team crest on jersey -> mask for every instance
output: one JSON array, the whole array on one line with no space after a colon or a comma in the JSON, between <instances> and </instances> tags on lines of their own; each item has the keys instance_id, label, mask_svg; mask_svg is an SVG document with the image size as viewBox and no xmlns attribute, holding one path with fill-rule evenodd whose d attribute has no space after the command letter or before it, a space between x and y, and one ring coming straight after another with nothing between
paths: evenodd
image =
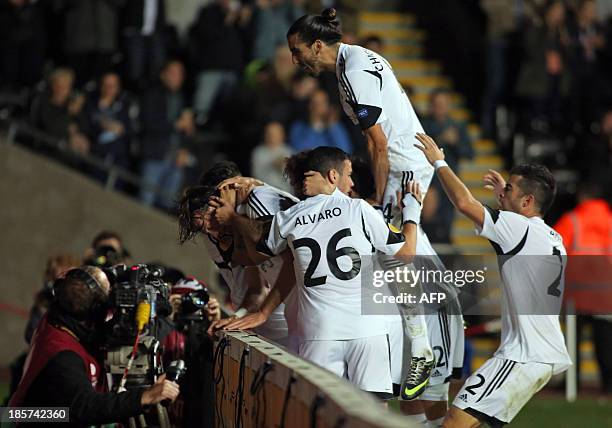
<instances>
[{"instance_id":1,"label":"team crest on jersey","mask_svg":"<svg viewBox=\"0 0 612 428\"><path fill-rule=\"evenodd\" d=\"M357 111L357 116L360 118L364 118L368 116L368 110L366 108L360 109L362 110Z\"/></svg>"}]
</instances>

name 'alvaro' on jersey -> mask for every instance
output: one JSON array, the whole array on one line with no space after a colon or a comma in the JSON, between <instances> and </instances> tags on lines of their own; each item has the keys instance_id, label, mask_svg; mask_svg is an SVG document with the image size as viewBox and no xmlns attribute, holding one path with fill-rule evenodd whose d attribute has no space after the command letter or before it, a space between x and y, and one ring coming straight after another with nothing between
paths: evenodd
<instances>
[{"instance_id":1,"label":"name 'alvaro' on jersey","mask_svg":"<svg viewBox=\"0 0 612 428\"><path fill-rule=\"evenodd\" d=\"M305 340L350 340L387 334L386 317L361 315L361 300L362 296L361 273L366 271L367 263L372 263L372 256L373 248L393 256L403 245L403 236L391 230L377 211L364 201L350 198L337 190L331 195L318 195L301 202L286 210L275 215L263 250L275 256L288 248L292 249L298 292L298 325L300 337Z\"/></svg>"},{"instance_id":2,"label":"name 'alvaro' on jersey","mask_svg":"<svg viewBox=\"0 0 612 428\"><path fill-rule=\"evenodd\" d=\"M378 54L360 46L354 45L340 44L336 68L341 102L344 111L354 124L359 126L364 130L376 124L380 124L388 141L389 158L391 163L409 161L428 164L422 152L414 147L416 132L424 132L412 105L387 60Z\"/></svg>"}]
</instances>

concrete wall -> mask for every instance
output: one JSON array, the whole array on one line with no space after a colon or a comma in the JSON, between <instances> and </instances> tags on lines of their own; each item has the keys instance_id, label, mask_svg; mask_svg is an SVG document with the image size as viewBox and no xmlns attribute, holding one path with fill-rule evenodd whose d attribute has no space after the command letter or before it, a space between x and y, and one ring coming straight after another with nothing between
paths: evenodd
<instances>
[{"instance_id":1,"label":"concrete wall","mask_svg":"<svg viewBox=\"0 0 612 428\"><path fill-rule=\"evenodd\" d=\"M163 214L142 206L130 199L119 194L105 191L99 184L67 168L16 146L9 146L0 142L0 347L0 367L5 367L12 359L26 348L23 336L25 321L10 312L11 308L29 309L34 294L41 286L47 256L67 252L81 255L89 245L94 235L102 229L114 230L120 234L136 262L159 261L182 269L187 273L205 280L211 279L212 268L201 246L189 244L179 246L177 240L177 225L175 220Z\"/></svg>"}]
</instances>

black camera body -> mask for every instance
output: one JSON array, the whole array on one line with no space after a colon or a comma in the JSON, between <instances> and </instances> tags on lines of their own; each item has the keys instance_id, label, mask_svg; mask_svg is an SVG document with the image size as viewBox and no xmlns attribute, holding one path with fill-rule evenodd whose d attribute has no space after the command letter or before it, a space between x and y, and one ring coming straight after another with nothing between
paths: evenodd
<instances>
[{"instance_id":1,"label":"black camera body","mask_svg":"<svg viewBox=\"0 0 612 428\"><path fill-rule=\"evenodd\" d=\"M168 300L169 292L168 288L162 279L163 269L159 267L141 264L127 267L123 265L110 269L110 275L113 279L113 285L109 300L109 304L113 312L113 316L108 323L107 346L132 345L138 332L136 318L139 305L147 303L150 307L150 314L146 323L145 328L141 335L156 335L153 321L157 314L167 315L169 305Z\"/></svg>"},{"instance_id":2,"label":"black camera body","mask_svg":"<svg viewBox=\"0 0 612 428\"><path fill-rule=\"evenodd\" d=\"M157 332L156 317L168 315L171 310L168 300L169 290L162 278L163 274L163 268L152 265L139 264L129 267L121 265L104 270L113 285L109 300L109 304L114 316L106 323L105 345L107 353L106 364L108 371L112 376L114 383L121 378L128 363L137 335L138 339L136 358L129 372L126 387L140 387L152 384L156 376L160 374L162 365L160 343ZM139 336L138 325L140 317L144 326Z\"/></svg>"},{"instance_id":3,"label":"black camera body","mask_svg":"<svg viewBox=\"0 0 612 428\"><path fill-rule=\"evenodd\" d=\"M175 315L175 322L178 330L182 331L185 330L194 323L204 321L206 318L205 309L210 297L207 289L202 289L200 290L195 290L182 295L178 312Z\"/></svg>"}]
</instances>

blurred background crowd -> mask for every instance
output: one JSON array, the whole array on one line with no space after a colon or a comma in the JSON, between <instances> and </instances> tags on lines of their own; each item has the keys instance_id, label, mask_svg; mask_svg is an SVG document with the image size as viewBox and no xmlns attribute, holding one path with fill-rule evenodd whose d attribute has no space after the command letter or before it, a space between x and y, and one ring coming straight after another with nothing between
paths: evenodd
<instances>
[{"instance_id":1,"label":"blurred background crowd","mask_svg":"<svg viewBox=\"0 0 612 428\"><path fill-rule=\"evenodd\" d=\"M335 75L314 79L295 68L285 41L286 30L297 17L333 4L340 12L346 43L361 44L386 56L384 39L359 31L357 0L50 0L0 0L0 122L5 129L15 122L34 130L22 140L28 145L152 206L173 212L177 193L211 163L226 158L236 161L243 171L280 188L288 188L282 174L283 158L293 152L328 144L358 156L365 156L365 140L339 109ZM469 134L466 122L452 117L453 97L444 87L430 90L426 107L417 106L424 127L445 149L452 167L472 158L475 138L491 138L509 166L529 152L530 158L570 172L573 183L612 164L612 0L549 0L442 0L438 7L424 2L399 2L417 17L418 25L427 31L427 56L439 60L480 126L479 137ZM442 197L424 212L424 222L433 241L449 243L453 209ZM115 176L111 181L106 166L116 166L140 179L144 185ZM83 154L99 160L95 167L83 161ZM569 194L575 194L575 186L569 185ZM406 86L409 96L416 89Z\"/></svg>"}]
</instances>

